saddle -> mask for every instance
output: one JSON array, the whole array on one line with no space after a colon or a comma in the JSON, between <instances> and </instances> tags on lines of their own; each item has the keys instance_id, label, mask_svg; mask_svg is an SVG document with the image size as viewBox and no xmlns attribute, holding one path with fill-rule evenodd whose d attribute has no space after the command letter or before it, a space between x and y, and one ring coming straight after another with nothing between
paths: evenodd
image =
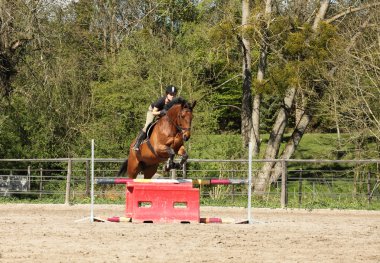
<instances>
[{"instance_id":1,"label":"saddle","mask_svg":"<svg viewBox=\"0 0 380 263\"><path fill-rule=\"evenodd\" d=\"M146 143L149 148L155 156L161 160L165 160L168 158L162 158L158 156L151 143L150 142L150 137L153 131L153 130L159 119L156 120L150 124L149 124L147 128L146 137L142 143Z\"/></svg>"},{"instance_id":2,"label":"saddle","mask_svg":"<svg viewBox=\"0 0 380 263\"><path fill-rule=\"evenodd\" d=\"M153 131L154 127L158 121L158 119L148 125L146 135L146 137L144 141L149 140L150 137Z\"/></svg>"}]
</instances>

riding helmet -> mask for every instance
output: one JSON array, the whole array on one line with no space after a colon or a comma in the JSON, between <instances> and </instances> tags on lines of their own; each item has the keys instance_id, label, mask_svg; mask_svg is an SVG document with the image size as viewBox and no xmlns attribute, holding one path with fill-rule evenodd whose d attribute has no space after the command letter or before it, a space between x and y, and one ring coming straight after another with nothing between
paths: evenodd
<instances>
[{"instance_id":1,"label":"riding helmet","mask_svg":"<svg viewBox=\"0 0 380 263\"><path fill-rule=\"evenodd\" d=\"M169 93L173 94L177 94L177 89L176 87L172 85L168 85L166 88L166 94L170 94Z\"/></svg>"}]
</instances>

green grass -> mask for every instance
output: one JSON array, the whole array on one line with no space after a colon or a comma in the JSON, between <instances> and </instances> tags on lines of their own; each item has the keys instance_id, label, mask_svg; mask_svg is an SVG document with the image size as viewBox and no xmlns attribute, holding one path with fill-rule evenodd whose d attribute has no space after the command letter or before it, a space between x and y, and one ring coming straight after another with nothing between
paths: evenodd
<instances>
[{"instance_id":1,"label":"green grass","mask_svg":"<svg viewBox=\"0 0 380 263\"><path fill-rule=\"evenodd\" d=\"M302 138L292 159L354 159L358 157L358 152L355 146L350 139L349 135L345 134L341 135L341 142L339 146L337 135L332 133L307 133ZM221 135L193 135L191 139L186 146L190 154L190 158L219 159L230 159L247 158L248 154L247 149L243 147L241 136L237 134L225 134ZM379 146L374 142L368 141L362 148L359 156L363 158L380 158ZM262 143L260 151L261 153L261 158L263 158L269 137L268 133L261 136ZM281 144L280 153L285 146L291 135L292 134L285 134Z\"/></svg>"}]
</instances>

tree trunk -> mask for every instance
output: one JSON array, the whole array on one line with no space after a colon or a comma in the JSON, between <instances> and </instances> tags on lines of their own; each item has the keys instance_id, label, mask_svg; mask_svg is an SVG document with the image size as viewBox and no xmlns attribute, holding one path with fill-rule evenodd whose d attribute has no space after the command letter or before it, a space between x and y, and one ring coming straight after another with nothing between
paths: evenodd
<instances>
[{"instance_id":1,"label":"tree trunk","mask_svg":"<svg viewBox=\"0 0 380 263\"><path fill-rule=\"evenodd\" d=\"M278 114L272 130L270 136L266 150L265 155L265 159L275 159L278 153L282 138L286 127L290 109L293 103L296 90L295 88L290 88L287 92L282 106ZM271 171L276 162L266 162L263 166L254 184L254 191L257 193L263 193L268 183L268 178L270 177Z\"/></svg>"},{"instance_id":2,"label":"tree trunk","mask_svg":"<svg viewBox=\"0 0 380 263\"><path fill-rule=\"evenodd\" d=\"M261 95L257 93L254 97L253 102L252 121L252 125L250 141L252 142L252 157L255 158L259 155L260 149L260 129L259 131L260 125L260 113Z\"/></svg>"},{"instance_id":3,"label":"tree trunk","mask_svg":"<svg viewBox=\"0 0 380 263\"><path fill-rule=\"evenodd\" d=\"M117 29L117 23L116 19L117 6L115 2L116 1L111 1L110 5L109 9L110 7L109 13L110 11L110 30L109 35L110 47L110 51L112 59L114 62L116 59L116 49Z\"/></svg>"},{"instance_id":4,"label":"tree trunk","mask_svg":"<svg viewBox=\"0 0 380 263\"><path fill-rule=\"evenodd\" d=\"M241 123L241 132L243 139L244 146L247 146L250 140L251 135L252 131L252 101L251 84L252 80L251 65L251 61L250 44L249 40L245 38L244 34L244 30L248 23L249 13L250 11L249 0L242 0L242 30L243 28L242 37L243 65L243 75L242 100Z\"/></svg>"},{"instance_id":5,"label":"tree trunk","mask_svg":"<svg viewBox=\"0 0 380 263\"><path fill-rule=\"evenodd\" d=\"M297 124L300 120L303 114L305 107L305 100L306 100L303 92L299 90L296 92L295 99L295 123Z\"/></svg>"},{"instance_id":6,"label":"tree trunk","mask_svg":"<svg viewBox=\"0 0 380 263\"><path fill-rule=\"evenodd\" d=\"M264 159L275 159L278 154L282 139L287 123L287 114L286 109L282 108L277 116L268 144L268 145ZM268 184L278 179L279 174L281 174L281 163L268 162L264 164L255 183L255 187L254 189L255 193L263 193ZM281 158L287 159L293 154L311 120L311 114L307 113L303 111L302 115L294 130L294 131L283 152ZM315 33L321 21L325 16L331 0L322 0L312 27ZM290 88L286 94L286 102L284 98L284 107L286 104L290 108L294 100L294 96L296 91L295 88Z\"/></svg>"},{"instance_id":7,"label":"tree trunk","mask_svg":"<svg viewBox=\"0 0 380 263\"><path fill-rule=\"evenodd\" d=\"M333 103L334 119L336 128L338 144L338 150L341 150L341 136L339 122L337 106L337 96L338 96L335 91L333 94Z\"/></svg>"},{"instance_id":8,"label":"tree trunk","mask_svg":"<svg viewBox=\"0 0 380 263\"><path fill-rule=\"evenodd\" d=\"M292 156L296 149L310 122L313 116L308 112L307 108L310 108L310 104L302 108L301 118L299 120L292 134L281 155L280 159L288 159ZM326 14L327 10L329 6L330 0L322 0L320 6L319 10L316 16L312 28L315 33L318 28L320 23L324 18ZM275 181L280 177L282 169L281 163L276 163L273 170L271 172L269 184Z\"/></svg>"},{"instance_id":9,"label":"tree trunk","mask_svg":"<svg viewBox=\"0 0 380 263\"><path fill-rule=\"evenodd\" d=\"M265 74L267 66L267 58L269 50L268 41L268 33L270 22L271 14L271 10L272 0L266 0L265 5L265 15L264 13L266 23L265 27L261 29L263 37L260 44L260 55L258 65L257 79L257 83L261 84L264 82ZM260 150L260 114L261 94L257 90L253 100L252 125L251 140L253 144L253 152L252 154L253 158L258 157Z\"/></svg>"},{"instance_id":10,"label":"tree trunk","mask_svg":"<svg viewBox=\"0 0 380 263\"><path fill-rule=\"evenodd\" d=\"M281 159L288 159L292 156L296 149L309 124L312 118L311 114L304 112L300 120L297 124L295 129L292 134L280 158ZM269 183L276 182L281 175L282 171L282 167L281 162L277 162L275 165L271 175L270 181Z\"/></svg>"}]
</instances>

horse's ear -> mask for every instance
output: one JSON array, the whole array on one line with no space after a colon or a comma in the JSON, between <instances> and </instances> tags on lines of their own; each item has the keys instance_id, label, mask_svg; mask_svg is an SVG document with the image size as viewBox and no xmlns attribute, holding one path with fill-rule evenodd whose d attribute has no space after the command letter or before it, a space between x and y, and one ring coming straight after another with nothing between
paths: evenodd
<instances>
[{"instance_id":1,"label":"horse's ear","mask_svg":"<svg viewBox=\"0 0 380 263\"><path fill-rule=\"evenodd\" d=\"M191 105L191 108L192 110L195 106L197 101L195 101L197 100L193 101Z\"/></svg>"}]
</instances>

